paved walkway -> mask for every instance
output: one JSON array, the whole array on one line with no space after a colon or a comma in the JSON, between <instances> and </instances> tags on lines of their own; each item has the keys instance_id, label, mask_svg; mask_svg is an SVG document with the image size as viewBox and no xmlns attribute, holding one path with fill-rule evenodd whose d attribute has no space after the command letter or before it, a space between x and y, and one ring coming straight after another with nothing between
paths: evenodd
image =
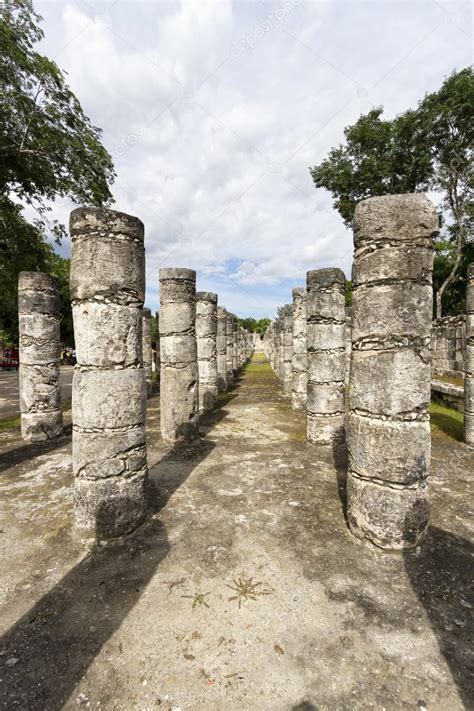
<instances>
[{"instance_id":1,"label":"paved walkway","mask_svg":"<svg viewBox=\"0 0 474 711\"><path fill-rule=\"evenodd\" d=\"M19 405L19 376L18 371L0 371L0 420L6 418L15 416L20 414ZM72 378L74 369L73 366L62 366L60 370L61 391L63 400L71 400L71 395Z\"/></svg>"},{"instance_id":2,"label":"paved walkway","mask_svg":"<svg viewBox=\"0 0 474 711\"><path fill-rule=\"evenodd\" d=\"M191 711L404 709L455 710L470 707L468 628L473 615L468 593L471 545L468 486L472 478L473 456L463 445L440 433L434 438L432 483L433 523L428 540L420 550L410 554L387 554L355 541L348 532L344 517L344 472L342 451L336 468L331 453L305 443L303 415L293 413L263 357L257 353L232 392L221 397L219 407L203 421L201 442L190 448L167 449L159 441L159 398L149 400L148 440L152 487L152 517L138 532L122 541L90 549L72 535L71 446L67 436L50 448L32 448L5 438L2 464L0 557L2 566L0 609L0 708L44 710L94 708L125 711L155 709Z\"/></svg>"}]
</instances>

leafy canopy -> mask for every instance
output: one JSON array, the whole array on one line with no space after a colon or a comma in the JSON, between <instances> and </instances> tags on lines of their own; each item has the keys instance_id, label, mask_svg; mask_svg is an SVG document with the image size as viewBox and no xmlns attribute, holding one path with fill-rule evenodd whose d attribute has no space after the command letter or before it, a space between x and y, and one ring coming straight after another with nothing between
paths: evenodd
<instances>
[{"instance_id":1,"label":"leafy canopy","mask_svg":"<svg viewBox=\"0 0 474 711\"><path fill-rule=\"evenodd\" d=\"M64 75L53 61L35 51L35 46L44 35L39 25L41 18L33 9L31 0L8 0L2 6L0 17L0 83L2 90L0 97L0 284L2 297L0 301L0 332L12 339L17 335L16 294L18 273L23 270L42 270L64 275L68 263L60 264L60 257L53 252L46 238L60 239L65 233L64 226L48 219L52 201L58 197L67 197L78 203L100 206L109 204L112 198L109 187L115 176L111 157L101 143L101 131L90 123L79 102L66 83ZM23 207L27 205L37 212L37 217L31 225L23 216Z\"/></svg>"},{"instance_id":2,"label":"leafy canopy","mask_svg":"<svg viewBox=\"0 0 474 711\"><path fill-rule=\"evenodd\" d=\"M437 250L434 279L437 296L437 314L441 316L441 300L447 287L459 291L461 286L454 281L466 278L463 269L474 256L472 244L472 223L474 214L472 153L474 142L474 80L472 68L466 68L449 76L438 91L426 95L416 108L408 110L391 120L383 119L383 107L378 107L361 116L355 124L344 129L345 143L330 150L326 159L309 170L316 187L328 189L334 197L334 205L347 226L351 225L356 204L363 199L377 195L424 191L432 191L438 195L443 231ZM446 294L445 300L452 312L462 308L462 304Z\"/></svg>"}]
</instances>

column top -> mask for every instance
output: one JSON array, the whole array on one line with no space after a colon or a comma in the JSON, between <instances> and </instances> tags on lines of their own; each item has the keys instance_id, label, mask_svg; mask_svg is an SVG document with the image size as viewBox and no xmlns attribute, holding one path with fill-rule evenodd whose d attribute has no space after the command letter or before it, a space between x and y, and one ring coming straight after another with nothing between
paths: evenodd
<instances>
[{"instance_id":1,"label":"column top","mask_svg":"<svg viewBox=\"0 0 474 711\"><path fill-rule=\"evenodd\" d=\"M200 291L201 292L196 292L196 300L198 301L211 302L209 303L217 304L218 300L218 295L214 293L210 292L206 292Z\"/></svg>"},{"instance_id":2,"label":"column top","mask_svg":"<svg viewBox=\"0 0 474 711\"><path fill-rule=\"evenodd\" d=\"M180 268L177 267L173 268L163 268L159 269L159 280L183 280L196 281L196 271L188 268Z\"/></svg>"},{"instance_id":3,"label":"column top","mask_svg":"<svg viewBox=\"0 0 474 711\"><path fill-rule=\"evenodd\" d=\"M144 239L144 226L140 219L125 213L105 208L86 207L77 208L71 212L69 224L71 239L74 240L83 236L89 236L93 234L103 236L107 236L107 234L118 235L129 237L143 243Z\"/></svg>"},{"instance_id":4,"label":"column top","mask_svg":"<svg viewBox=\"0 0 474 711\"><path fill-rule=\"evenodd\" d=\"M143 308L142 309L142 316L148 319L149 317L151 320L151 309L145 307Z\"/></svg>"},{"instance_id":5,"label":"column top","mask_svg":"<svg viewBox=\"0 0 474 711\"><path fill-rule=\"evenodd\" d=\"M19 273L18 284L18 290L21 291L27 290L50 291L58 291L59 286L56 278L48 273L23 271Z\"/></svg>"},{"instance_id":6,"label":"column top","mask_svg":"<svg viewBox=\"0 0 474 711\"><path fill-rule=\"evenodd\" d=\"M437 233L439 228L439 220L434 204L422 193L401 194L378 196L362 200L356 207L353 220L354 244L356 248L367 242L375 242L386 240L401 242L411 242L424 239L429 243Z\"/></svg>"},{"instance_id":7,"label":"column top","mask_svg":"<svg viewBox=\"0 0 474 711\"><path fill-rule=\"evenodd\" d=\"M340 285L344 285L346 280L344 272L338 268L324 268L320 269L314 270L307 272L307 287L310 288L314 286L323 287L329 287L335 284Z\"/></svg>"}]
</instances>

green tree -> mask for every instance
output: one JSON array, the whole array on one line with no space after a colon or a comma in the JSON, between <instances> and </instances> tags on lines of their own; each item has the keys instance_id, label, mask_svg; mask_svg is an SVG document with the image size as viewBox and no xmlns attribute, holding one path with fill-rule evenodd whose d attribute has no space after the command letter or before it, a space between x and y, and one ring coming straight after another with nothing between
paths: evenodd
<instances>
[{"instance_id":1,"label":"green tree","mask_svg":"<svg viewBox=\"0 0 474 711\"><path fill-rule=\"evenodd\" d=\"M409 110L390 121L382 118L383 109L379 107L360 117L355 124L345 129L345 144L331 150L324 161L309 170L316 188L325 188L333 194L335 206L347 226L351 225L356 204L362 199L378 195L431 190L439 194L442 232L435 263L436 315L441 317L443 304L451 312L458 310L461 305L452 297L443 296L448 288L454 288L456 279L464 279L461 268L470 249L473 212L473 183L472 150L474 139L473 107L474 103L474 79L472 69L467 68L448 77L438 91L425 96L415 109ZM459 284L453 291L459 291Z\"/></svg>"},{"instance_id":2,"label":"green tree","mask_svg":"<svg viewBox=\"0 0 474 711\"><path fill-rule=\"evenodd\" d=\"M237 318L238 323L247 330L252 333L255 332L260 334L264 334L267 328L270 323L270 319L266 318L258 319L247 317L245 318Z\"/></svg>"},{"instance_id":3,"label":"green tree","mask_svg":"<svg viewBox=\"0 0 474 711\"><path fill-rule=\"evenodd\" d=\"M0 13L0 84L2 88L0 100L0 330L16 337L17 309L16 293L18 273L23 270L56 270L64 277L67 267L54 258L47 238L59 240L65 233L65 227L47 216L52 211L51 202L57 197L67 197L78 203L100 206L109 204L112 198L109 186L115 175L111 157L101 143L101 131L93 126L83 111L79 102L69 88L61 71L53 61L35 51L34 46L44 36L39 24L42 18L33 10L31 0L5 0ZM27 204L38 214L32 224L27 222L22 213Z\"/></svg>"}]
</instances>

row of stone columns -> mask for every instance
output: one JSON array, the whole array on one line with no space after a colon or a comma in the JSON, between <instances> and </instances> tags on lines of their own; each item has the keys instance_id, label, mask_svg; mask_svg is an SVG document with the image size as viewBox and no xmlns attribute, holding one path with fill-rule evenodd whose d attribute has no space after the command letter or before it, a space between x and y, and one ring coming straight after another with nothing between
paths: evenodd
<instances>
[{"instance_id":1,"label":"row of stone columns","mask_svg":"<svg viewBox=\"0 0 474 711\"><path fill-rule=\"evenodd\" d=\"M415 546L424 534L429 518L427 491L430 451L429 403L430 399L430 337L432 314L432 286L433 242L438 226L437 214L431 202L424 195L396 195L368 199L358 204L354 219L354 261L353 265L350 373L346 406L345 383L347 379L344 294L345 278L340 269L321 269L308 272L306 289L295 289L293 293L292 405L296 409L306 408L308 441L313 444L339 446L346 439L348 457L347 512L350 529L356 535L381 547L395 549ZM474 368L474 269L472 264L468 271L466 376L465 385L465 440L472 443L474 436L473 372ZM286 392L285 350L286 311L284 306L265 334L264 349Z\"/></svg>"},{"instance_id":2,"label":"row of stone columns","mask_svg":"<svg viewBox=\"0 0 474 711\"><path fill-rule=\"evenodd\" d=\"M237 373L250 356L252 351L250 335L240 327L235 316L218 306L218 295L208 292L196 292L196 272L188 269L161 269L160 274L160 317L159 321L161 362L160 381L161 413L161 433L164 440L170 443L182 441L190 442L198 436L199 415L213 408L219 392L231 386Z\"/></svg>"},{"instance_id":3,"label":"row of stone columns","mask_svg":"<svg viewBox=\"0 0 474 711\"><path fill-rule=\"evenodd\" d=\"M136 217L105 209L78 209L71 214L70 227L72 246L71 271L71 293L77 360L73 381L73 454L75 518L78 528L100 539L115 537L133 530L146 516L148 495L145 431L147 393L152 394L151 312L143 307L145 285L144 226ZM160 269L160 302L156 365L160 378L161 434L165 442L191 441L199 436L199 412L213 407L219 389L225 389L250 354L249 341L233 316L221 308L218 319L216 294L196 292L196 274L192 269ZM48 433L60 425L58 372L59 358L59 314L53 281L42 275L24 275L20 280L20 322L22 357L22 382L27 383L32 368L35 373L35 392L42 392L42 405L36 396L31 398L34 406L22 407L25 433L34 410L35 426ZM219 368L218 372L217 335L219 322ZM36 412L48 415L41 423ZM28 388L22 384L25 404ZM40 375L47 384L40 387Z\"/></svg>"},{"instance_id":4,"label":"row of stone columns","mask_svg":"<svg viewBox=\"0 0 474 711\"><path fill-rule=\"evenodd\" d=\"M72 389L74 499L76 525L79 529L100 539L115 538L132 530L146 517L148 501L148 476L145 439L146 401L152 390L151 310L143 308L145 288L144 228L139 218L106 209L80 208L72 212L70 222L72 249L70 286L77 358ZM192 269L160 269L160 305L155 366L160 378L161 434L165 442L191 441L199 436L199 413L213 408L219 391L227 389L253 349L252 337L238 325L236 317L217 305L217 294L196 291L196 274ZM56 438L62 431L59 373L60 349L58 284L48 274L23 272L19 279L20 397L22 435L31 441Z\"/></svg>"}]
</instances>

